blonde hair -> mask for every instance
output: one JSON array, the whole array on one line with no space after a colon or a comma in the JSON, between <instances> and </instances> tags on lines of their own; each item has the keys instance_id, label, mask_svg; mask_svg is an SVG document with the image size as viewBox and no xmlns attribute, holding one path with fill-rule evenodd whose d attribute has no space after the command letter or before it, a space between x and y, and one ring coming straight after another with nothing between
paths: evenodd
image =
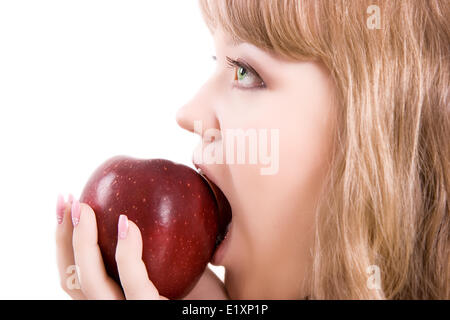
<instances>
[{"instance_id":1,"label":"blonde hair","mask_svg":"<svg viewBox=\"0 0 450 320\"><path fill-rule=\"evenodd\" d=\"M388 1L246 0L199 0L206 23L213 33L218 25L236 40L244 41L293 59L317 59L327 67L335 82L339 104L339 124L336 134L336 147L327 185L318 209L309 294L312 299L450 299L449 242L450 224L449 209L450 171L450 122L448 93L449 85L450 1ZM369 6L374 4L380 9L381 28L369 28L367 24ZM374 289L367 285L371 265L377 265L381 273L381 289Z\"/></svg>"}]
</instances>

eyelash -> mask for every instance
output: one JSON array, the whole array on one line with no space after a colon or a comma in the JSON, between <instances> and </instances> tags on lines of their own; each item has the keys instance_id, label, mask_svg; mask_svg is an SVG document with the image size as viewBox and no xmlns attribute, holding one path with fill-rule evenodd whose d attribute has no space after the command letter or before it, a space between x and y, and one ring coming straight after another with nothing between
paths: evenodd
<instances>
[{"instance_id":1,"label":"eyelash","mask_svg":"<svg viewBox=\"0 0 450 320\"><path fill-rule=\"evenodd\" d=\"M260 84L256 86L252 87L248 87L236 86L237 88L245 90L253 90L266 88L265 82L262 79L259 75L250 65L245 62L244 61L231 59L230 57L226 56L227 64L227 66L231 68L232 69L241 68L245 69L248 73L250 73L260 80Z\"/></svg>"}]
</instances>

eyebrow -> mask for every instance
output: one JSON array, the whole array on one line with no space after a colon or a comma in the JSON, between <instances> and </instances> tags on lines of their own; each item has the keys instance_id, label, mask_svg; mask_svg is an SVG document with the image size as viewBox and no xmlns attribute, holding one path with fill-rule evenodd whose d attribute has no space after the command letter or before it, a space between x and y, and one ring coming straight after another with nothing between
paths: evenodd
<instances>
[{"instance_id":1,"label":"eyebrow","mask_svg":"<svg viewBox=\"0 0 450 320\"><path fill-rule=\"evenodd\" d=\"M236 37L232 35L227 34L226 36L225 43L230 46L237 46L245 42ZM213 35L214 37L214 32Z\"/></svg>"},{"instance_id":2,"label":"eyebrow","mask_svg":"<svg viewBox=\"0 0 450 320\"><path fill-rule=\"evenodd\" d=\"M237 46L243 43L245 43L239 39L234 37L230 37L230 39L226 41L227 43L228 44L232 46Z\"/></svg>"}]
</instances>

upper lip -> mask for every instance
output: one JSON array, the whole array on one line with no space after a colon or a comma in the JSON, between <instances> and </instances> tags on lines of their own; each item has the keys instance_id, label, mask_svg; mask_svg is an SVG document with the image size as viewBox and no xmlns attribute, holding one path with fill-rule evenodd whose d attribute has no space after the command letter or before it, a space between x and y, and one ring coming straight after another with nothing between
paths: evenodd
<instances>
[{"instance_id":1,"label":"upper lip","mask_svg":"<svg viewBox=\"0 0 450 320\"><path fill-rule=\"evenodd\" d=\"M205 176L215 184L217 185L216 181L212 180L214 179L210 177L209 170L207 168L200 164L198 164L193 161L192 162L199 173L200 173Z\"/></svg>"},{"instance_id":2,"label":"upper lip","mask_svg":"<svg viewBox=\"0 0 450 320\"><path fill-rule=\"evenodd\" d=\"M221 184L218 183L215 178L214 175L212 175L207 166L203 166L202 164L198 164L194 162L193 163L194 165L197 170L201 175L205 176L205 178L214 184L225 194L223 189L221 188Z\"/></svg>"},{"instance_id":3,"label":"upper lip","mask_svg":"<svg viewBox=\"0 0 450 320\"><path fill-rule=\"evenodd\" d=\"M218 185L214 180L209 173L209 170L204 167L205 166L199 165L193 162L194 165L198 172L205 176L215 184Z\"/></svg>"}]
</instances>

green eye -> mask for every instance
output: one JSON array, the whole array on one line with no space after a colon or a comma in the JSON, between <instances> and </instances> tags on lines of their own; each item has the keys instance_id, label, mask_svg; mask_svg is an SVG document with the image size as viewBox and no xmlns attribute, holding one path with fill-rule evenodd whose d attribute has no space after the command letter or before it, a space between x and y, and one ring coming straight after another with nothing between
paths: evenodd
<instances>
[{"instance_id":1,"label":"green eye","mask_svg":"<svg viewBox=\"0 0 450 320\"><path fill-rule=\"evenodd\" d=\"M247 73L247 72L244 68L240 67L239 68L237 71L237 76L238 80L243 80L245 76Z\"/></svg>"},{"instance_id":2,"label":"green eye","mask_svg":"<svg viewBox=\"0 0 450 320\"><path fill-rule=\"evenodd\" d=\"M266 86L263 80L253 68L245 62L239 61L234 60L226 56L227 62L227 66L233 70L233 79L237 85L237 87L242 89L265 88Z\"/></svg>"}]
</instances>

